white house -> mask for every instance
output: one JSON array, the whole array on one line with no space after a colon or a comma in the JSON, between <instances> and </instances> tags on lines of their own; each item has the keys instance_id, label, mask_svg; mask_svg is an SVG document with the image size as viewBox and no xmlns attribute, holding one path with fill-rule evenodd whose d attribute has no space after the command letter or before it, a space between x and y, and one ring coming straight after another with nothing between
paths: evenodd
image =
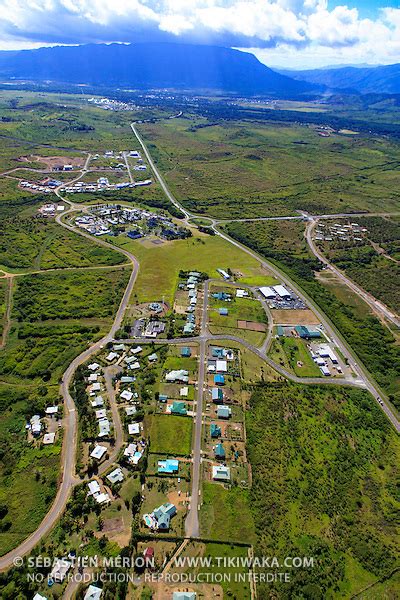
<instances>
[{"instance_id":1,"label":"white house","mask_svg":"<svg viewBox=\"0 0 400 600\"><path fill-rule=\"evenodd\" d=\"M93 585L90 585L87 590L84 597L84 600L100 600L102 593L103 590Z\"/></svg>"}]
</instances>

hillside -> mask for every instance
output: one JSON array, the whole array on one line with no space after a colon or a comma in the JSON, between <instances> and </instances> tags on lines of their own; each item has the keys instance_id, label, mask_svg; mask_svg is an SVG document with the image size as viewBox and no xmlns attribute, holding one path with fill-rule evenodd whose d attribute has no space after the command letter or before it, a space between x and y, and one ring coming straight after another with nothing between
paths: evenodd
<instances>
[{"instance_id":1,"label":"hillside","mask_svg":"<svg viewBox=\"0 0 400 600\"><path fill-rule=\"evenodd\" d=\"M210 90L250 95L257 94L267 94L289 96L312 92L316 86L312 84L297 81L276 72L259 62L255 55L223 47L174 44L149 43L133 45L111 44L94 44L72 47L62 46L10 52L0 52L0 80L20 79L38 81L48 80L76 84L80 83L98 86L132 87L138 89Z\"/></svg>"},{"instance_id":2,"label":"hillside","mask_svg":"<svg viewBox=\"0 0 400 600\"><path fill-rule=\"evenodd\" d=\"M392 65L362 68L354 67L346 67L335 69L322 69L299 71L280 71L284 74L300 81L306 81L313 84L325 86L331 89L346 89L353 90L362 94L400 94L400 64L394 64Z\"/></svg>"}]
</instances>

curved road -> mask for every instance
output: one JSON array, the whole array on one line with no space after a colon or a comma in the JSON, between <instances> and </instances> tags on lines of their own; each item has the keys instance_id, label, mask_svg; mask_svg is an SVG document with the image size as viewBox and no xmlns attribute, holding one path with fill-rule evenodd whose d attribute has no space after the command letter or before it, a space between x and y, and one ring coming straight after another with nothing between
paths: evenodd
<instances>
[{"instance_id":1,"label":"curved road","mask_svg":"<svg viewBox=\"0 0 400 600\"><path fill-rule=\"evenodd\" d=\"M60 215L55 220L62 226L89 239L94 242L122 253L128 258L133 267L129 281L109 333L75 358L68 367L63 375L60 392L64 399L65 413L65 423L63 447L61 460L62 464L61 482L55 499L49 511L36 531L31 534L21 545L0 558L0 571L8 570L13 564L13 560L30 552L51 529L65 508L73 486L78 482L75 476L75 464L77 441L77 419L75 406L69 390L76 369L106 344L112 340L120 327L139 271L138 260L130 252L98 239L94 240L92 236L63 222ZM207 335L203 316L201 336L192 339L201 343L197 406L195 422L194 460L197 456L199 468L200 464L202 417L202 398L204 379L200 377L205 364L205 352L207 339L225 339L239 342L257 354L285 377L299 383L338 384L364 387L369 390L398 432L400 432L400 424L389 405L385 402L381 406L380 401L382 395L368 372L357 362L351 349L341 337L315 303L308 297L291 281L289 277L263 258L216 228L216 221L212 220L215 233L251 256L283 282L293 289L298 296L311 306L333 341L340 349L358 376L358 381L299 378L289 373L269 358L262 349L257 348L235 336L215 336ZM195 215L183 207L170 192L153 161L133 122L131 128L164 192L173 205L185 215L186 222ZM56 188L55 194L71 207L61 217L80 209L76 205L63 198ZM198 529L198 524L195 517L189 520L187 527L196 536ZM83 171L86 171L90 158L88 154ZM200 478L198 474L195 479L198 488ZM167 343L179 343L178 338ZM184 338L180 341L188 342L190 338ZM196 497L196 513L198 500ZM159 341L164 344L166 340Z\"/></svg>"},{"instance_id":2,"label":"curved road","mask_svg":"<svg viewBox=\"0 0 400 600\"><path fill-rule=\"evenodd\" d=\"M133 267L129 280L110 330L105 336L83 352L72 361L64 373L60 387L60 393L64 399L64 435L61 459L61 480L56 497L49 511L37 529L19 546L0 558L0 571L8 570L13 564L13 560L17 557L23 556L30 552L53 527L65 508L73 487L78 481L75 475L75 467L77 443L77 418L75 405L69 390L76 369L114 338L116 331L120 328L132 291L139 269L139 264L134 255L124 249L118 248L102 240L94 240L93 236L64 223L59 216L55 219L60 225L91 240L91 241L123 253L129 260ZM76 209L72 206L63 216Z\"/></svg>"},{"instance_id":3,"label":"curved road","mask_svg":"<svg viewBox=\"0 0 400 600\"><path fill-rule=\"evenodd\" d=\"M313 233L315 228L318 223L318 218L315 218L308 223L305 235L307 242L312 253L335 274L338 278L371 307L373 311L378 313L397 327L400 328L400 319L387 307L373 296L358 285L330 262L328 260L320 251L316 245L313 238Z\"/></svg>"}]
</instances>

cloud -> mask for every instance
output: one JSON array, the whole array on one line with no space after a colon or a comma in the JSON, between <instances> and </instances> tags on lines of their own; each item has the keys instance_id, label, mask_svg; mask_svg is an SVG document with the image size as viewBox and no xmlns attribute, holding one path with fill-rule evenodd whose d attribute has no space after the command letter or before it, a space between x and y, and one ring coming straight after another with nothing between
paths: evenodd
<instances>
[{"instance_id":1,"label":"cloud","mask_svg":"<svg viewBox=\"0 0 400 600\"><path fill-rule=\"evenodd\" d=\"M7 49L53 44L67 44L107 42L179 41L197 43L206 43L255 49L260 58L270 55L276 58L285 54L293 59L312 54L316 57L357 57L361 62L372 58L384 62L400 60L400 9L393 7L382 8L375 20L361 18L357 9L339 5L330 10L328 0L75 0L0 0L0 48Z\"/></svg>"}]
</instances>

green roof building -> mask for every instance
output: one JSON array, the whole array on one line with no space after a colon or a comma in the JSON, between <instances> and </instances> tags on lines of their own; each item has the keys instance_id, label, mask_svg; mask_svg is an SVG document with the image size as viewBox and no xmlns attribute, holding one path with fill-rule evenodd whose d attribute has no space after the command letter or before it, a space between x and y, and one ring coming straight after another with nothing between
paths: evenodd
<instances>
[{"instance_id":1,"label":"green roof building","mask_svg":"<svg viewBox=\"0 0 400 600\"><path fill-rule=\"evenodd\" d=\"M225 452L224 448L222 443L220 443L215 446L214 451L215 458L222 460L224 460L226 455Z\"/></svg>"},{"instance_id":2,"label":"green roof building","mask_svg":"<svg viewBox=\"0 0 400 600\"><path fill-rule=\"evenodd\" d=\"M217 424L213 423L210 426L210 434L212 438L217 438L221 436L221 429Z\"/></svg>"},{"instance_id":3,"label":"green roof building","mask_svg":"<svg viewBox=\"0 0 400 600\"><path fill-rule=\"evenodd\" d=\"M171 407L171 412L172 414L181 415L186 415L187 413L187 406L185 402L179 401L174 401Z\"/></svg>"},{"instance_id":4,"label":"green roof building","mask_svg":"<svg viewBox=\"0 0 400 600\"><path fill-rule=\"evenodd\" d=\"M191 357L191 348L189 347L183 347L181 350L181 356L184 357Z\"/></svg>"}]
</instances>

